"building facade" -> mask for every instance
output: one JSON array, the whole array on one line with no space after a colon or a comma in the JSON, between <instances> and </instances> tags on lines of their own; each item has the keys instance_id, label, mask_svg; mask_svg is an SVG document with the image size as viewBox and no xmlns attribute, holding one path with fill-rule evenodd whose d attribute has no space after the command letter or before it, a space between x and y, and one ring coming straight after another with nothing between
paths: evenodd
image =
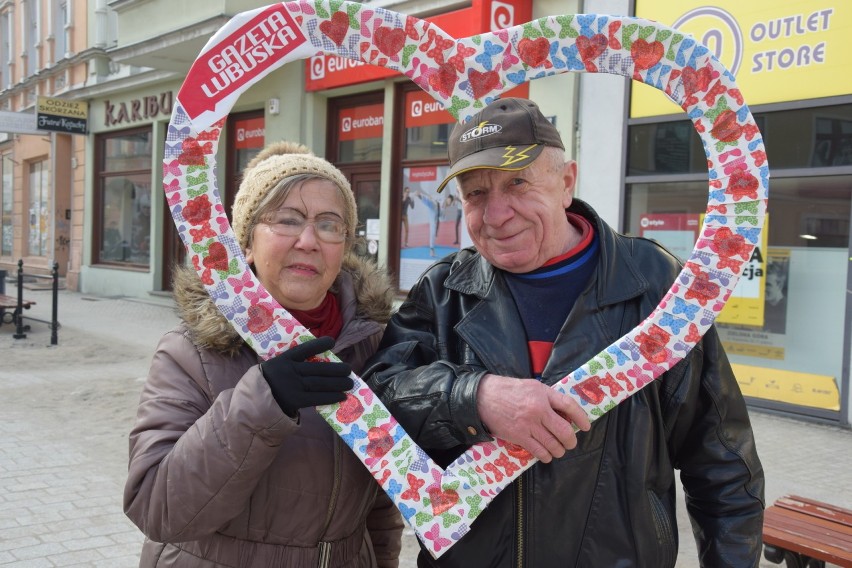
<instances>
[{"instance_id":1,"label":"building facade","mask_svg":"<svg viewBox=\"0 0 852 568\"><path fill-rule=\"evenodd\" d=\"M48 274L55 259L59 263L60 275L66 276L73 257L72 241L82 228L74 225L73 211L80 208L80 199L84 192L84 161L85 137L77 133L85 123L85 104L72 103L78 90L92 80L99 64L107 61L102 49L90 47L86 3L69 0L6 0L0 3L0 186L0 268L14 273L18 259L23 259L28 272ZM36 109L42 106L47 111L70 114L67 118L76 128L45 130L36 127ZM64 123L62 117L54 122Z\"/></svg>"}]
</instances>

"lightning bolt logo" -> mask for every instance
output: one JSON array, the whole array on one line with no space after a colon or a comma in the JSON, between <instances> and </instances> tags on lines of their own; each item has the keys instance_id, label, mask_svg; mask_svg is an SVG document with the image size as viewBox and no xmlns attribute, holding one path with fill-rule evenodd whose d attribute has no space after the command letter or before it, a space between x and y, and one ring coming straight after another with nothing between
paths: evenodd
<instances>
[{"instance_id":1,"label":"lightning bolt logo","mask_svg":"<svg viewBox=\"0 0 852 568\"><path fill-rule=\"evenodd\" d=\"M504 167L532 158L527 152L539 145L533 144L521 150L519 150L513 146L507 146L506 151L502 156L506 160L500 164L500 167Z\"/></svg>"}]
</instances>

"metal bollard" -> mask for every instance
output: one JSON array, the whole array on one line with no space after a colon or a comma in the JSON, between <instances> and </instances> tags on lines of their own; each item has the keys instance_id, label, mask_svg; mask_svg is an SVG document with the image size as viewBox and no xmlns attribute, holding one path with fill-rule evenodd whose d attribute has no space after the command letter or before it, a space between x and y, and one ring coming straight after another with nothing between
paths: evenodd
<instances>
[{"instance_id":1,"label":"metal bollard","mask_svg":"<svg viewBox=\"0 0 852 568\"><path fill-rule=\"evenodd\" d=\"M54 261L52 269L52 318L50 326L51 328L51 345L58 345L58 266L58 262Z\"/></svg>"},{"instance_id":2,"label":"metal bollard","mask_svg":"<svg viewBox=\"0 0 852 568\"><path fill-rule=\"evenodd\" d=\"M18 263L17 286L17 307L14 313L14 317L16 325L16 332L13 336L13 338L18 339L27 338L26 333L24 333L23 316L23 260L19 259Z\"/></svg>"}]
</instances>

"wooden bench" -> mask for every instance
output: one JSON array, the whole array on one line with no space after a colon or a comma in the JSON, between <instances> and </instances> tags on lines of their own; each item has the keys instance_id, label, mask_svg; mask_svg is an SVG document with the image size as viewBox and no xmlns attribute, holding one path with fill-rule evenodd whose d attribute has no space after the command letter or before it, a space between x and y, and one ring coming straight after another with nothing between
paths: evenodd
<instances>
[{"instance_id":1,"label":"wooden bench","mask_svg":"<svg viewBox=\"0 0 852 568\"><path fill-rule=\"evenodd\" d=\"M785 561L787 568L824 568L826 562L843 567L852 567L852 510L846 509L818 501L793 495L788 495L779 499L765 511L763 532L764 556L768 561L778 564Z\"/></svg>"},{"instance_id":2,"label":"wooden bench","mask_svg":"<svg viewBox=\"0 0 852 568\"><path fill-rule=\"evenodd\" d=\"M20 317L19 311L23 309L30 309L31 305L35 305L35 301L23 300L21 306L19 307L17 298L3 294L0 294L0 326L3 323L17 323L17 318ZM5 315L5 310L8 309L14 310L12 313L12 319L8 322L6 322Z\"/></svg>"}]
</instances>

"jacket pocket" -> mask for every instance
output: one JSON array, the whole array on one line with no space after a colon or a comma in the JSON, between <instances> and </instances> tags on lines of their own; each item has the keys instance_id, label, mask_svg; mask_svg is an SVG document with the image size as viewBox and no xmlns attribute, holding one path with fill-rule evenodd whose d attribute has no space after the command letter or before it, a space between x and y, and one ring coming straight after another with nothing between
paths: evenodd
<instances>
[{"instance_id":1,"label":"jacket pocket","mask_svg":"<svg viewBox=\"0 0 852 568\"><path fill-rule=\"evenodd\" d=\"M671 567L675 565L677 550L674 521L666 507L657 494L648 489L647 493L654 519L654 525L659 545L659 567Z\"/></svg>"}]
</instances>

